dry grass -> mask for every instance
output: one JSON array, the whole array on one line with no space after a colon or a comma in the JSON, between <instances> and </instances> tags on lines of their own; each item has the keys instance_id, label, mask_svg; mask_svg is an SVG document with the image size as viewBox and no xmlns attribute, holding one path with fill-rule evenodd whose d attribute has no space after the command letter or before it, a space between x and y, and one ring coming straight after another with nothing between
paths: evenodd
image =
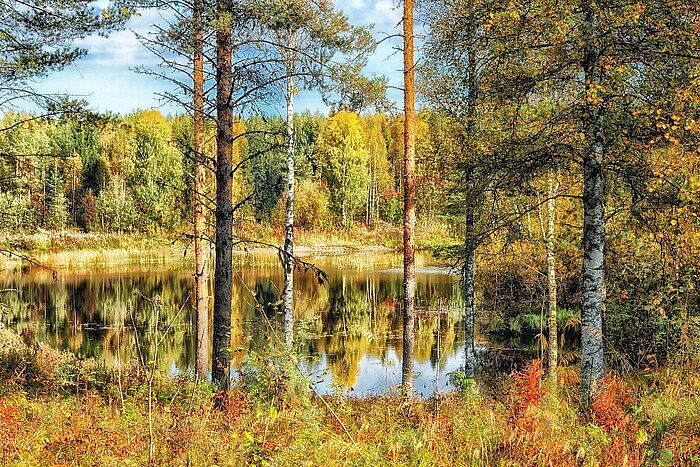
<instances>
[{"instance_id":1,"label":"dry grass","mask_svg":"<svg viewBox=\"0 0 700 467\"><path fill-rule=\"evenodd\" d=\"M512 375L507 391L498 399L484 399L477 394L450 394L438 401L407 401L395 396L330 401L333 412L314 397L289 397L277 387L268 399L255 398L248 389L236 388L230 395L226 412L212 410L212 387L186 379L157 378L154 417L156 447L154 465L457 465L692 465L700 459L700 377L693 359L651 373L634 383L612 376L597 404L588 412L576 405L577 386L563 387L556 393L547 389L537 363L524 372ZM0 437L0 464L5 465L143 465L148 463L149 443L145 375L138 367L123 367L120 390L114 377L92 363L27 342L12 332L1 328L0 422L4 436Z\"/></svg>"}]
</instances>

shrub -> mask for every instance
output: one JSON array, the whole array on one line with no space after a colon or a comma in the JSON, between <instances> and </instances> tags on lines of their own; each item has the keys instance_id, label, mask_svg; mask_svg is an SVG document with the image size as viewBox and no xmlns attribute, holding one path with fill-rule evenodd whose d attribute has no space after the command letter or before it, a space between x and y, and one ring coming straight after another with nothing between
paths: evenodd
<instances>
[{"instance_id":1,"label":"shrub","mask_svg":"<svg viewBox=\"0 0 700 467\"><path fill-rule=\"evenodd\" d=\"M0 195L0 224L3 230L11 232L20 232L28 230L35 230L36 226L36 212L33 206L22 201L12 194L2 192Z\"/></svg>"},{"instance_id":2,"label":"shrub","mask_svg":"<svg viewBox=\"0 0 700 467\"><path fill-rule=\"evenodd\" d=\"M265 405L273 405L279 407L297 407L308 403L308 384L295 366L293 360L297 357L274 347L268 347L248 354L241 367L239 375L242 388L254 400Z\"/></svg>"},{"instance_id":3,"label":"shrub","mask_svg":"<svg viewBox=\"0 0 700 467\"><path fill-rule=\"evenodd\" d=\"M294 226L307 229L317 229L328 225L330 215L329 206L329 196L327 190L319 187L317 183L304 180L299 182L295 186L295 207ZM276 226L285 226L286 195L280 198L272 214L272 223Z\"/></svg>"}]
</instances>

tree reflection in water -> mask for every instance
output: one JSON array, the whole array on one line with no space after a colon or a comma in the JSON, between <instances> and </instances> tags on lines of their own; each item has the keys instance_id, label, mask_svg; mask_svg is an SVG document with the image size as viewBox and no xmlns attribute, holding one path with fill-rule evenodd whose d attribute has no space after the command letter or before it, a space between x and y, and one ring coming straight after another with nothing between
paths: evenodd
<instances>
[{"instance_id":1,"label":"tree reflection in water","mask_svg":"<svg viewBox=\"0 0 700 467\"><path fill-rule=\"evenodd\" d=\"M137 360L139 347L145 361L151 360L156 326L162 331L171 326L157 354L157 367L172 374L193 372L195 360L195 309L190 305L177 315L187 296L193 297L194 280L187 263L166 268L122 267L118 273L97 269L87 274L63 273L57 281L40 272L1 276L2 288L17 288L17 292L2 296L7 308L2 320L7 326L32 335L49 345L114 365ZM314 259L320 267L329 273L329 283L322 286L312 272L295 272L295 321L298 327L296 349L305 359L306 370L319 376L321 392L337 388L357 394L380 393L400 383L402 338L402 276L399 270L387 269L401 259L399 255L369 259L347 257ZM415 350L415 390L427 397L435 392L437 370L440 392L452 389L445 374L463 367L464 335L458 277L438 268L417 269L417 314ZM283 319L278 302L283 282L283 270L271 260L244 261L235 268L234 277L231 344L233 365L238 369L247 353L269 344L273 337L266 320L270 322L279 336L283 336ZM158 296L162 304L158 314L149 298Z\"/></svg>"}]
</instances>

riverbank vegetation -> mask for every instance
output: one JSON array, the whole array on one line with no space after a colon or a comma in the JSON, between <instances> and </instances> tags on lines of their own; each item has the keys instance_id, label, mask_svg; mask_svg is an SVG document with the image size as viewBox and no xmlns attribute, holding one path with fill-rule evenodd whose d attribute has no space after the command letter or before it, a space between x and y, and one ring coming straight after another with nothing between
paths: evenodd
<instances>
[{"instance_id":1,"label":"riverbank vegetation","mask_svg":"<svg viewBox=\"0 0 700 467\"><path fill-rule=\"evenodd\" d=\"M506 378L490 397L482 397L469 385L461 391L426 400L406 400L396 392L360 399L327 395L323 399L311 392L288 354L279 350L263 350L245 363L224 411L214 410L211 403L216 387L186 376L173 379L134 362L109 371L95 361L78 359L72 354L59 352L5 328L0 328L0 417L4 434L0 441L0 455L3 465L145 465L153 442L154 453L150 460L157 465L522 465L691 465L700 461L700 348L688 345L662 368L652 365L630 372L613 372L607 376L605 388L590 410L581 411L576 370L560 371L560 389L550 389L538 360Z\"/></svg>"}]
</instances>

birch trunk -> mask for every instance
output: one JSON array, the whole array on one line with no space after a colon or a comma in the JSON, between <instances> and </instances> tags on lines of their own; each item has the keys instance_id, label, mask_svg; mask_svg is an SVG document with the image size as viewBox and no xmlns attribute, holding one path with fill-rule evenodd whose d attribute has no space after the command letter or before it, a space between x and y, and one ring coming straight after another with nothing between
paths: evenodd
<instances>
[{"instance_id":1,"label":"birch trunk","mask_svg":"<svg viewBox=\"0 0 700 467\"><path fill-rule=\"evenodd\" d=\"M405 114L404 127L404 301L403 351L402 360L402 391L405 397L413 397L414 361L415 287L415 230L416 220L415 197L415 112L414 91L415 87L414 62L413 0L404 0L403 29L404 61L404 110Z\"/></svg>"},{"instance_id":2,"label":"birch trunk","mask_svg":"<svg viewBox=\"0 0 700 467\"><path fill-rule=\"evenodd\" d=\"M547 184L547 230L546 247L547 265L549 317L549 334L548 338L549 344L548 350L549 366L549 374L553 387L557 387L558 340L557 317L557 290L555 244L555 228L556 202L555 198L557 191L556 174L551 170L548 175Z\"/></svg>"},{"instance_id":3,"label":"birch trunk","mask_svg":"<svg viewBox=\"0 0 700 467\"><path fill-rule=\"evenodd\" d=\"M285 343L288 348L292 348L294 319L293 312L293 276L294 266L293 262L294 248L293 226L294 222L294 196L295 170L294 151L295 147L294 108L294 80L288 67L288 76L286 82L287 111L286 118L286 135L287 189L285 222L284 267L285 272L284 281L284 296L283 301L285 333Z\"/></svg>"},{"instance_id":4,"label":"birch trunk","mask_svg":"<svg viewBox=\"0 0 700 467\"><path fill-rule=\"evenodd\" d=\"M232 93L232 32L227 17L232 14L232 0L218 0L217 7L219 17L216 34L216 81L217 133L216 137L217 149L216 184L216 259L214 283L214 319L212 365L212 381L220 387L221 395L217 399L217 406L221 408L225 405L225 400L222 396L228 392L229 385L230 355L229 357L232 296L232 240L233 218L232 191L233 110L231 101Z\"/></svg>"},{"instance_id":5,"label":"birch trunk","mask_svg":"<svg viewBox=\"0 0 700 467\"><path fill-rule=\"evenodd\" d=\"M600 36L600 22L594 11L594 6L585 2L583 9L585 16L583 27L584 37L584 51L583 66L586 90L586 114L583 121L588 145L583 158L584 185L583 192L584 221L583 234L583 284L582 288L581 389L584 403L591 403L597 395L605 372L602 318L603 313L604 243L605 238L603 158L604 154L604 110L595 93L602 82L603 68L601 63L602 51L599 44Z\"/></svg>"}]
</instances>

